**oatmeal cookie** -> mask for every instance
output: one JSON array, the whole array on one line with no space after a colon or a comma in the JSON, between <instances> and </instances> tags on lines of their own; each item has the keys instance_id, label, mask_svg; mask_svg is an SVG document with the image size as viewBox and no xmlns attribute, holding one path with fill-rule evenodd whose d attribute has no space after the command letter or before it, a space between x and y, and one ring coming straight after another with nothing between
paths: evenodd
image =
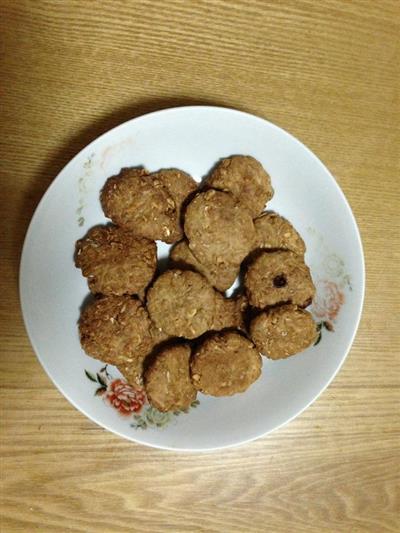
<instances>
[{"instance_id":1,"label":"oatmeal cookie","mask_svg":"<svg viewBox=\"0 0 400 533\"><path fill-rule=\"evenodd\" d=\"M270 177L259 162L254 158L250 156L237 155L223 159L216 167L208 180L208 184L213 188L229 192L233 194L243 206L247 208L254 218L262 211L265 205L273 196L274 192L271 183Z\"/></svg>"},{"instance_id":2,"label":"oatmeal cookie","mask_svg":"<svg viewBox=\"0 0 400 533\"><path fill-rule=\"evenodd\" d=\"M250 325L250 335L258 350L269 358L274 359L279 359L288 357L304 350L313 344L317 337L317 328L312 316L309 312L294 305L289 304L275 307L261 313L253 319Z\"/></svg>"},{"instance_id":3,"label":"oatmeal cookie","mask_svg":"<svg viewBox=\"0 0 400 533\"><path fill-rule=\"evenodd\" d=\"M106 363L118 366L133 362L139 359L143 360L146 355L151 351L153 344L149 330L151 322L145 308L138 299L127 296L104 296L88 304L81 314L79 325L80 338L82 346L87 354Z\"/></svg>"},{"instance_id":4,"label":"oatmeal cookie","mask_svg":"<svg viewBox=\"0 0 400 533\"><path fill-rule=\"evenodd\" d=\"M197 392L190 379L189 362L191 351L190 347L185 344L178 344L164 347L156 356L145 372L145 386L146 394L150 404L160 411L164 412L171 411L184 410L189 408L191 404L196 398Z\"/></svg>"},{"instance_id":5,"label":"oatmeal cookie","mask_svg":"<svg viewBox=\"0 0 400 533\"><path fill-rule=\"evenodd\" d=\"M281 303L292 303L301 307L305 307L310 304L315 294L315 289L308 266L304 263L304 259L300 256L290 251L284 250L280 250L272 252L264 251L260 253L248 267L245 275L244 282L248 298L250 305L261 309Z\"/></svg>"},{"instance_id":6,"label":"oatmeal cookie","mask_svg":"<svg viewBox=\"0 0 400 533\"><path fill-rule=\"evenodd\" d=\"M254 246L255 240L255 229L251 216L248 211L241 206L230 193L213 190L208 191L197 194L187 207L186 212L184 226L185 233L188 239L190 250L200 263L207 266L212 265L228 265L239 269L240 264Z\"/></svg>"},{"instance_id":7,"label":"oatmeal cookie","mask_svg":"<svg viewBox=\"0 0 400 533\"><path fill-rule=\"evenodd\" d=\"M215 311L215 291L203 276L195 272L172 269L160 275L149 290L147 296L147 305L150 316L156 326L169 335L191 339L198 337L211 328Z\"/></svg>"},{"instance_id":8,"label":"oatmeal cookie","mask_svg":"<svg viewBox=\"0 0 400 533\"><path fill-rule=\"evenodd\" d=\"M304 255L306 250L304 241L296 230L288 220L274 212L265 212L255 219L254 223L256 230L256 247L268 249L281 249L290 250L299 255Z\"/></svg>"},{"instance_id":9,"label":"oatmeal cookie","mask_svg":"<svg viewBox=\"0 0 400 533\"><path fill-rule=\"evenodd\" d=\"M131 232L115 226L93 227L84 238L76 242L75 265L81 269L84 277L88 278L88 284L91 292L108 295L143 294L155 274L157 263L157 252L155 242L141 237L137 237Z\"/></svg>"},{"instance_id":10,"label":"oatmeal cookie","mask_svg":"<svg viewBox=\"0 0 400 533\"><path fill-rule=\"evenodd\" d=\"M251 341L240 334L235 332L218 332L212 334L201 343L194 353L191 362L191 374L193 383L196 389L206 394L217 396L229 396L246 390L260 376L262 363L260 355Z\"/></svg>"},{"instance_id":11,"label":"oatmeal cookie","mask_svg":"<svg viewBox=\"0 0 400 533\"><path fill-rule=\"evenodd\" d=\"M133 168L129 169L122 169L119 175L109 178L103 188L101 194L101 202L105 215L118 225L127 229L140 236L153 240L161 240L167 243L172 243L180 239L181 232L177 231L178 207L161 180L150 175L143 169Z\"/></svg>"}]
</instances>

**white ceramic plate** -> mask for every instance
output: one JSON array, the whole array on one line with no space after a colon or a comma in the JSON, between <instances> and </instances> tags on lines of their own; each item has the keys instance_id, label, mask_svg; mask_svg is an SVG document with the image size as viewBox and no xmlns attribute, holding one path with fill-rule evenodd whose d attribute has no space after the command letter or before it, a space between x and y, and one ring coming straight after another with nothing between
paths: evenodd
<instances>
[{"instance_id":1,"label":"white ceramic plate","mask_svg":"<svg viewBox=\"0 0 400 533\"><path fill-rule=\"evenodd\" d=\"M98 424L128 439L155 447L184 450L210 450L241 444L266 434L292 419L301 412L327 387L346 357L358 327L364 295L364 259L358 228L346 199L328 170L311 151L285 131L263 119L231 109L199 106L175 108L149 114L124 123L98 138L72 159L53 182L40 203L29 227L23 250L20 273L20 294L26 328L39 360L54 383L71 403ZM248 154L257 158L271 175L275 196L268 206L287 217L301 233L307 244L306 262L310 265L317 288L317 299L312 311L321 325L321 340L317 345L289 359L275 362L264 358L262 376L246 393L227 398L215 398L199 395L199 402L185 414L161 414L148 405L142 392L133 390L123 382L117 370L85 355L80 346L77 329L80 307L88 292L87 283L73 264L74 243L92 226L106 221L99 204L99 191L108 177L119 172L121 167L143 165L152 171L162 168L175 167L187 171L199 181L220 158L233 154ZM159 257L167 256L168 246L159 243ZM127 404L118 402L122 395Z\"/></svg>"}]
</instances>

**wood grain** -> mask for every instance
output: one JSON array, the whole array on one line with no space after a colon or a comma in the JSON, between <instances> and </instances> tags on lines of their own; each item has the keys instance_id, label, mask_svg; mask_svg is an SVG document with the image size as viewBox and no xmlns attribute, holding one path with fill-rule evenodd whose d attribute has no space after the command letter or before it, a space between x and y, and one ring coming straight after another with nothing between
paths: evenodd
<instances>
[{"instance_id":1,"label":"wood grain","mask_svg":"<svg viewBox=\"0 0 400 533\"><path fill-rule=\"evenodd\" d=\"M0 336L1 430L1 532L79 532L184 531L231 532L399 532L399 313L399 155L400 137L399 64L400 6L398 1L373 0L185 1L0 0L1 64L0 165L2 192L1 197ZM37 362L25 333L20 314L17 285L19 257L26 229L37 203L52 180L73 155L100 134L126 120L152 110L184 104L214 104L235 107L268 118L300 138L328 165L348 198L361 228L367 264L367 290L363 320L351 353L339 375L320 399L288 426L248 446L215 454L182 454L152 450L125 441L97 427L77 411L58 393Z\"/></svg>"}]
</instances>

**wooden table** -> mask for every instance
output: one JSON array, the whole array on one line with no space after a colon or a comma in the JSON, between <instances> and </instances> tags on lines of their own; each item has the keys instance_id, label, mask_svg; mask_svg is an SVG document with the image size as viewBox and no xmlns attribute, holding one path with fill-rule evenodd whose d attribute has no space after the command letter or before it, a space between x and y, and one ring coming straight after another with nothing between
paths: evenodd
<instances>
[{"instance_id":1,"label":"wooden table","mask_svg":"<svg viewBox=\"0 0 400 533\"><path fill-rule=\"evenodd\" d=\"M1 195L1 400L1 532L48 532L208 531L231 532L400 532L399 513L399 293L399 216L399 35L400 5L397 0L189 1L1 0ZM350 202L361 229L367 264L367 290L363 319L351 353L332 385L308 410L286 427L250 445L220 453L186 454L157 451L125 441L90 422L64 399L46 376L33 353L22 322L18 299L17 282L21 246L30 219L43 192L71 157L100 134L126 120L152 110L186 104L215 104L233 107L263 116L295 134L329 166Z\"/></svg>"}]
</instances>

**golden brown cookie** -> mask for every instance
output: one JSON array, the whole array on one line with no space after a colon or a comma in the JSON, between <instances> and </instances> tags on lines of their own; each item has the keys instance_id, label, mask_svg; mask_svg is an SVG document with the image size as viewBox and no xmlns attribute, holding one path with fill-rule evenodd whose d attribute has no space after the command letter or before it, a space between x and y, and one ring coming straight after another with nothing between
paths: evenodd
<instances>
[{"instance_id":1,"label":"golden brown cookie","mask_svg":"<svg viewBox=\"0 0 400 533\"><path fill-rule=\"evenodd\" d=\"M244 206L248 209L254 218L263 210L265 205L273 196L274 192L271 183L270 177L260 163L254 158L250 156L237 155L222 160L216 167L209 178L208 183L213 188L232 193L239 201Z\"/></svg>"},{"instance_id":2,"label":"golden brown cookie","mask_svg":"<svg viewBox=\"0 0 400 533\"><path fill-rule=\"evenodd\" d=\"M199 262L207 267L225 265L239 268L240 264L254 246L255 240L255 229L251 216L248 211L241 206L230 193L213 190L209 190L198 194L189 204L186 210L184 226L185 233L188 239L190 249Z\"/></svg>"},{"instance_id":3,"label":"golden brown cookie","mask_svg":"<svg viewBox=\"0 0 400 533\"><path fill-rule=\"evenodd\" d=\"M292 303L304 307L310 304L315 294L315 289L308 266L304 262L304 258L290 251L282 250L272 252L264 251L259 254L248 267L244 280L246 291L250 305L261 309L281 303Z\"/></svg>"},{"instance_id":4,"label":"golden brown cookie","mask_svg":"<svg viewBox=\"0 0 400 533\"><path fill-rule=\"evenodd\" d=\"M310 346L315 342L317 335L317 328L312 316L309 312L290 304L272 308L261 313L253 319L250 325L250 331L251 337L260 352L272 359L279 359L288 357L304 350Z\"/></svg>"},{"instance_id":5,"label":"golden brown cookie","mask_svg":"<svg viewBox=\"0 0 400 533\"><path fill-rule=\"evenodd\" d=\"M171 249L170 256L172 262L178 266L185 266L195 270L201 274L219 291L223 292L230 288L238 275L239 269L236 265L225 264L223 263L207 266L200 263L190 250L187 241L183 240L173 245L175 246Z\"/></svg>"},{"instance_id":6,"label":"golden brown cookie","mask_svg":"<svg viewBox=\"0 0 400 533\"><path fill-rule=\"evenodd\" d=\"M141 237L137 237L131 232L115 226L100 226L91 229L83 239L76 242L75 265L82 270L82 274L87 277L90 290L94 293L101 293L106 295L143 294L153 277L157 266L157 251L155 242Z\"/></svg>"},{"instance_id":7,"label":"golden brown cookie","mask_svg":"<svg viewBox=\"0 0 400 533\"><path fill-rule=\"evenodd\" d=\"M79 326L81 344L87 354L110 364L119 366L141 359L141 363L145 356L151 351L153 343L149 331L151 322L145 309L139 300L128 296L103 296L87 305L81 314Z\"/></svg>"},{"instance_id":8,"label":"golden brown cookie","mask_svg":"<svg viewBox=\"0 0 400 533\"><path fill-rule=\"evenodd\" d=\"M157 278L147 295L147 305L150 316L156 326L161 329L167 334L172 336L183 337L190 339L198 337L211 328L215 310L215 291L203 276L195 272L174 269L165 272Z\"/></svg>"},{"instance_id":9,"label":"golden brown cookie","mask_svg":"<svg viewBox=\"0 0 400 533\"><path fill-rule=\"evenodd\" d=\"M190 347L185 344L178 344L163 348L156 356L145 372L145 386L146 394L150 404L161 412L183 410L188 409L193 401L196 399L197 392L190 379L189 362L191 351Z\"/></svg>"},{"instance_id":10,"label":"golden brown cookie","mask_svg":"<svg viewBox=\"0 0 400 533\"><path fill-rule=\"evenodd\" d=\"M184 203L190 194L192 194L197 188L197 184L193 178L189 174L177 169L164 169L152 174L152 178L160 180L174 201L176 206L175 229L174 227L173 234L175 237L175 241L183 237L183 231L181 221L182 208Z\"/></svg>"},{"instance_id":11,"label":"golden brown cookie","mask_svg":"<svg viewBox=\"0 0 400 533\"><path fill-rule=\"evenodd\" d=\"M243 295L233 298L227 298L217 292L215 293L216 303L214 319L211 329L217 331L227 328L234 328L244 330L245 326L244 322L245 314L248 305L247 298Z\"/></svg>"},{"instance_id":12,"label":"golden brown cookie","mask_svg":"<svg viewBox=\"0 0 400 533\"><path fill-rule=\"evenodd\" d=\"M180 238L180 233L176 229L176 223L178 215L178 207L161 180L148 175L143 169L134 169L122 169L119 175L109 178L103 188L101 195L101 202L105 215L118 225L127 229L140 236L153 240L162 240L171 244Z\"/></svg>"},{"instance_id":13,"label":"golden brown cookie","mask_svg":"<svg viewBox=\"0 0 400 533\"><path fill-rule=\"evenodd\" d=\"M191 362L191 374L193 383L196 389L206 394L217 396L229 396L246 390L260 376L262 363L260 355L251 341L240 334L235 332L216 332L206 338L194 352Z\"/></svg>"},{"instance_id":14,"label":"golden brown cookie","mask_svg":"<svg viewBox=\"0 0 400 533\"><path fill-rule=\"evenodd\" d=\"M299 255L304 255L306 250L305 243L299 234L288 220L274 212L265 212L255 219L254 223L256 230L256 239L258 248L273 249L281 249L290 250Z\"/></svg>"}]
</instances>

